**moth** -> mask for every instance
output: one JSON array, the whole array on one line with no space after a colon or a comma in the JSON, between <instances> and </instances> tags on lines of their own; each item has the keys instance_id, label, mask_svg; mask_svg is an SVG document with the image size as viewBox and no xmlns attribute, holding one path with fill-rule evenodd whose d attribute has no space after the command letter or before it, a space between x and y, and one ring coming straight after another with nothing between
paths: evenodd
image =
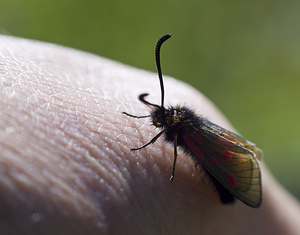
<instances>
[{"instance_id":1,"label":"moth","mask_svg":"<svg viewBox=\"0 0 300 235\"><path fill-rule=\"evenodd\" d=\"M155 58L161 90L161 105L151 103L145 99L149 95L146 93L139 95L139 100L144 104L152 108L152 110L149 115L141 116L136 116L123 112L123 114L133 118L151 118L152 124L156 127L160 128L160 132L147 143L142 146L130 149L136 151L142 149L155 142L159 137L164 136L165 141L173 144L174 148L174 161L170 181L173 181L174 177L177 155L177 147L182 148L194 161L196 165L200 164L214 185L219 194L221 202L225 204L234 202L236 198L251 207L257 208L261 205L262 197L261 175L260 166L258 160L261 160L263 155L262 151L249 141L238 135L211 122L187 107L181 105L166 108L164 105L164 85L160 62L160 51L162 44L172 36L168 34L160 38L157 43L155 49Z\"/></svg>"}]
</instances>

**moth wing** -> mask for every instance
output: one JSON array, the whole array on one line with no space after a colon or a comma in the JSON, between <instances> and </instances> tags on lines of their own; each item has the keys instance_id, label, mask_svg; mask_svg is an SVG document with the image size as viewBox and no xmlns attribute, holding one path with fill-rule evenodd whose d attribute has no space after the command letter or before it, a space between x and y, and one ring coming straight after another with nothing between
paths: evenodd
<instances>
[{"instance_id":1,"label":"moth wing","mask_svg":"<svg viewBox=\"0 0 300 235\"><path fill-rule=\"evenodd\" d=\"M245 148L250 150L254 152L255 153L255 157L259 160L262 160L263 156L263 154L262 150L256 147L255 144L245 139L241 136L235 133L221 127L207 120L203 120L203 125L205 126L209 126L210 128L209 127L210 130L218 135L219 134L225 138L234 142L236 142L242 144Z\"/></svg>"},{"instance_id":2,"label":"moth wing","mask_svg":"<svg viewBox=\"0 0 300 235\"><path fill-rule=\"evenodd\" d=\"M203 166L227 189L237 198L246 204L252 207L260 207L262 195L261 188L261 175L259 165L257 158L262 158L262 152L251 143L240 136L206 120L204 120L200 129L192 133L185 134L183 138L191 154L200 161Z\"/></svg>"}]
</instances>

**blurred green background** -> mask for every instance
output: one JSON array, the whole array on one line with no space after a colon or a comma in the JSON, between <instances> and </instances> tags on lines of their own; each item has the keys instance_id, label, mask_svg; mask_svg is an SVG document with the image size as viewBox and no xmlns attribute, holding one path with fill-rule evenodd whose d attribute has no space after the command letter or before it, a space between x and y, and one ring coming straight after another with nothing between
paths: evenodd
<instances>
[{"instance_id":1,"label":"blurred green background","mask_svg":"<svg viewBox=\"0 0 300 235\"><path fill-rule=\"evenodd\" d=\"M98 54L136 67L156 71L153 57L155 41L166 32L174 35L163 51L163 71L167 74L183 80L192 85L209 97L225 114L240 133L264 150L264 161L279 181L300 200L299 168L300 164L299 110L300 90L300 1L259 0L247 1L229 0L225 1L197 0L126 0L104 0L54 0L50 1L36 0L1 0L0 5L0 33L51 42Z\"/></svg>"}]
</instances>

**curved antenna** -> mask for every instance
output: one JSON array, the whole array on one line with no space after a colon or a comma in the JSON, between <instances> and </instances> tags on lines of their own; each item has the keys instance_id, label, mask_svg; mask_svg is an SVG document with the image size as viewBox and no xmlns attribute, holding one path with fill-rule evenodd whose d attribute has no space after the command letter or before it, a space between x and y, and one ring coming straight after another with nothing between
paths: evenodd
<instances>
[{"instance_id":1,"label":"curved antenna","mask_svg":"<svg viewBox=\"0 0 300 235\"><path fill-rule=\"evenodd\" d=\"M149 95L148 93L144 93L140 95L139 96L139 100L145 104L149 106L153 106L159 108L161 107L157 105L149 102L145 100L145 97Z\"/></svg>"},{"instance_id":2,"label":"curved antenna","mask_svg":"<svg viewBox=\"0 0 300 235\"><path fill-rule=\"evenodd\" d=\"M164 107L164 87L162 74L161 70L160 59L160 50L161 46L165 41L171 37L171 34L167 34L163 36L158 40L158 41L155 48L155 58L158 74L160 83L161 91L161 107Z\"/></svg>"}]
</instances>

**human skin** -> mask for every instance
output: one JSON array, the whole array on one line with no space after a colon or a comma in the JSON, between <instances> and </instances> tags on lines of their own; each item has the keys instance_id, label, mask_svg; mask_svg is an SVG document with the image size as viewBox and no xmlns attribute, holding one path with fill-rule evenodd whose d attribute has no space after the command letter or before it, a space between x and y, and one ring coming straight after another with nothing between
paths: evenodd
<instances>
[{"instance_id":1,"label":"human skin","mask_svg":"<svg viewBox=\"0 0 300 235\"><path fill-rule=\"evenodd\" d=\"M233 205L221 205L217 192L197 172L191 159L179 150L174 181L170 183L169 178L171 173L173 160L173 145L164 143L162 138L146 148L138 151L130 151L131 147L141 146L158 133L148 119L135 119L122 115L123 111L137 115L147 115L151 109L138 101L137 96L142 93L149 92L148 100L154 103L160 103L160 90L156 74L134 68L90 54L46 43L4 36L0 36L0 220L0 234L300 234L299 220L300 214L299 203L286 192L273 178L265 167L261 163L263 198L262 206L257 209L251 208L238 201ZM186 104L212 121L228 129L233 130L229 123L208 99L189 86L165 76L166 104Z\"/></svg>"}]
</instances>

